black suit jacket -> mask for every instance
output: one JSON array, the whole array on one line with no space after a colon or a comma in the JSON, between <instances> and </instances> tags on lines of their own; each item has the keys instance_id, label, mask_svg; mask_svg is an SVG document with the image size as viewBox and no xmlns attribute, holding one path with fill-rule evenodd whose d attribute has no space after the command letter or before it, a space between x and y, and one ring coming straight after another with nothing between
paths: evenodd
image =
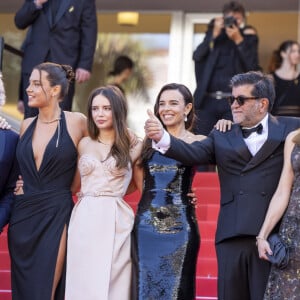
<instances>
[{"instance_id":1,"label":"black suit jacket","mask_svg":"<svg viewBox=\"0 0 300 300\"><path fill-rule=\"evenodd\" d=\"M23 46L24 56L22 62L22 72L30 74L34 66L45 61L47 57L51 57L51 62L71 65L74 69L78 68L82 68L90 71L92 67L97 35L97 24L95 0L65 0L61 1L55 18L53 18L51 10L51 0L45 3L42 9L37 9L32 0L26 0L15 16L15 24L20 29L24 29L28 27L30 31Z\"/></svg>"},{"instance_id":2,"label":"black suit jacket","mask_svg":"<svg viewBox=\"0 0 300 300\"><path fill-rule=\"evenodd\" d=\"M205 96L208 91L208 87L214 71L215 67L220 55L220 51L225 45L225 43L230 45L235 54L235 59L234 64L232 67L234 74L242 73L253 70L258 70L260 69L258 61L258 36L253 34L244 34L244 30L252 26L248 26L241 30L244 40L238 45L226 38L220 36L213 40L212 33L214 20L212 20L209 25L204 39L202 43L198 45L193 54L193 58L195 65L195 74L197 86L194 95L196 109L200 108ZM230 76L229 80L233 76Z\"/></svg>"},{"instance_id":3,"label":"black suit jacket","mask_svg":"<svg viewBox=\"0 0 300 300\"><path fill-rule=\"evenodd\" d=\"M18 170L17 161L15 157L15 152L18 140L18 135L10 130L6 130L0 129L0 232L2 231L3 227L7 224L9 217L11 209L11 205L13 201L14 195L13 191L15 186L18 174Z\"/></svg>"},{"instance_id":4,"label":"black suit jacket","mask_svg":"<svg viewBox=\"0 0 300 300\"><path fill-rule=\"evenodd\" d=\"M192 165L208 163L216 163L218 168L218 173L220 181L221 195L221 200L216 235L216 243L228 238L246 235L250 235L257 236L261 227L271 198L277 187L281 172L283 163L283 151L285 139L289 132L300 127L300 119L295 118L281 117L276 118L270 115L268 125L269 127L267 140L257 154L253 157L249 151L243 139L240 127L234 124L232 130L225 133L214 130L204 141L187 144L180 140L171 137L171 146L166 155L176 159L188 165Z\"/></svg>"}]
</instances>

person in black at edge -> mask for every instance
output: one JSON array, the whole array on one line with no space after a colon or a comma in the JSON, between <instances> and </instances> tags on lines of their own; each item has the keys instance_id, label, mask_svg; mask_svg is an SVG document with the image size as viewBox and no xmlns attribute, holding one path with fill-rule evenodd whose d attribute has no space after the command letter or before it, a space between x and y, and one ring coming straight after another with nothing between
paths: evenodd
<instances>
[{"instance_id":1,"label":"person in black at edge","mask_svg":"<svg viewBox=\"0 0 300 300\"><path fill-rule=\"evenodd\" d=\"M196 49L193 54L193 59L195 62L195 73L197 85L194 95L197 120L194 130L196 134L208 135L218 120L223 119L232 120L232 116L229 104L226 99L230 94L229 82L233 75L253 70L259 70L258 55L258 37L255 29L251 26L245 24L246 20L245 9L239 2L232 1L224 5L223 10L223 16L215 18L209 23L207 32L203 41Z\"/></svg>"}]
</instances>

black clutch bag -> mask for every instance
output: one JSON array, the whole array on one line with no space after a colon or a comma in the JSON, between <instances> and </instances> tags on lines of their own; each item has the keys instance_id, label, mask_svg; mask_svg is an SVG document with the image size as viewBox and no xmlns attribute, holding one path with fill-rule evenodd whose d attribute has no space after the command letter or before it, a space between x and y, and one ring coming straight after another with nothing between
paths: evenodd
<instances>
[{"instance_id":1,"label":"black clutch bag","mask_svg":"<svg viewBox=\"0 0 300 300\"><path fill-rule=\"evenodd\" d=\"M274 264L277 268L282 269L286 268L288 264L289 260L289 251L288 247L284 244L277 233L270 235L267 240L268 240L271 249L273 253L272 255L267 254L268 257L271 263Z\"/></svg>"}]
</instances>

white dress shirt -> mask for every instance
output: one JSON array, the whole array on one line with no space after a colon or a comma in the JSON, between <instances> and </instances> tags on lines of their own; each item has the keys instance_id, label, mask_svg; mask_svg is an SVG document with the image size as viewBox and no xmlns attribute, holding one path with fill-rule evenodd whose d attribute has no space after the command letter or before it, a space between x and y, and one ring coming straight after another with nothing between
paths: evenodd
<instances>
[{"instance_id":1,"label":"white dress shirt","mask_svg":"<svg viewBox=\"0 0 300 300\"><path fill-rule=\"evenodd\" d=\"M244 138L244 140L249 150L253 157L258 152L267 139L268 135L268 113L262 120L262 121L252 127L254 127L261 123L263 127L261 134L259 134L256 132L251 133L249 137L248 138ZM245 128L247 127L242 127Z\"/></svg>"}]
</instances>

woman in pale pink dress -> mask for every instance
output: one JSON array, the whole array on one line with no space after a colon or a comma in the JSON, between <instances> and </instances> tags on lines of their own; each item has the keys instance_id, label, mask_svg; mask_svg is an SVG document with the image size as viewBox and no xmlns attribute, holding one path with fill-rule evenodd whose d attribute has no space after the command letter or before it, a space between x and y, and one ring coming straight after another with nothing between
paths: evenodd
<instances>
[{"instance_id":1,"label":"woman in pale pink dress","mask_svg":"<svg viewBox=\"0 0 300 300\"><path fill-rule=\"evenodd\" d=\"M130 237L134 221L134 212L123 199L132 177L132 166L140 154L142 143L139 141L131 142L131 135L127 128L126 122L127 114L127 105L123 95L117 87L108 86L99 88L92 92L88 101L88 124L89 136L82 139L78 145L79 156L78 167L81 179L81 190L79 194L79 199L73 210L69 226L68 234L66 300L130 300L131 273Z\"/></svg>"}]
</instances>

